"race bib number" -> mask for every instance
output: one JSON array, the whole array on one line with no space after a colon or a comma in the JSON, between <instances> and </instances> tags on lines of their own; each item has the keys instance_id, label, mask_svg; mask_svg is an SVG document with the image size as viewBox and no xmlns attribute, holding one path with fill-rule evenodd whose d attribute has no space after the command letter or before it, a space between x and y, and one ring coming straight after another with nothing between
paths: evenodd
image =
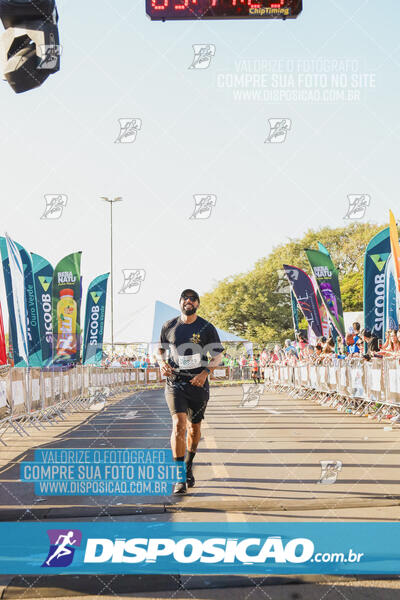
<instances>
[{"instance_id":1,"label":"race bib number","mask_svg":"<svg viewBox=\"0 0 400 600\"><path fill-rule=\"evenodd\" d=\"M192 369L197 368L201 366L201 355L199 354L192 354L194 355L184 356L179 356L179 368L182 369Z\"/></svg>"}]
</instances>

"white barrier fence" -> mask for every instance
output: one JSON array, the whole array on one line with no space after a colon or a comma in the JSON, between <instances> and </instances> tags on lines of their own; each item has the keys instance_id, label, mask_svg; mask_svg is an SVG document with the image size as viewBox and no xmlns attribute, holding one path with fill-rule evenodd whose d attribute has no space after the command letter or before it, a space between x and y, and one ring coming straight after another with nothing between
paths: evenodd
<instances>
[{"instance_id":1,"label":"white barrier fence","mask_svg":"<svg viewBox=\"0 0 400 600\"><path fill-rule=\"evenodd\" d=\"M0 371L0 442L4 445L3 436L10 427L20 435L28 435L28 424L39 429L60 419L65 419L65 413L84 409L105 398L121 392L128 392L143 387L162 383L166 380L158 368L135 369L126 367L112 368L85 366L77 366L71 369L63 371L52 369L2 367ZM211 380L229 380L230 372L226 366L212 369Z\"/></svg>"},{"instance_id":2,"label":"white barrier fence","mask_svg":"<svg viewBox=\"0 0 400 600\"><path fill-rule=\"evenodd\" d=\"M117 392L123 388L129 388L143 384L156 383L160 381L159 369L150 368L145 370L124 368L78 367L63 371L58 370L33 368L29 369L19 368L4 368L0 374L0 419L9 416L27 415L41 411L63 403L90 397L93 391L104 389L113 392Z\"/></svg>"},{"instance_id":3,"label":"white barrier fence","mask_svg":"<svg viewBox=\"0 0 400 600\"><path fill-rule=\"evenodd\" d=\"M357 414L369 414L372 410L380 419L386 416L397 416L400 409L400 364L397 359L347 360L333 359L331 363L322 365L300 363L295 366L285 365L276 365L267 367L263 370L266 384L279 391L286 391L293 395L310 398L314 397L325 398L325 403L345 409Z\"/></svg>"},{"instance_id":4,"label":"white barrier fence","mask_svg":"<svg viewBox=\"0 0 400 600\"><path fill-rule=\"evenodd\" d=\"M4 367L0 372L0 420L10 416L27 415L65 403L93 396L93 390L107 390L111 393L117 393L122 390L129 391L138 387L162 383L166 380L158 368L136 369L126 367L110 368L87 366L79 366L66 371L33 368L29 369ZM363 360L345 360L333 359L332 363L324 365L299 363L295 366L287 365L268 366L263 369L265 382L276 387L315 391L319 393L335 393L341 396L400 406L400 360L374 359L368 362ZM210 378L214 380L226 381L251 379L251 367L231 368L222 366L213 369Z\"/></svg>"},{"instance_id":5,"label":"white barrier fence","mask_svg":"<svg viewBox=\"0 0 400 600\"><path fill-rule=\"evenodd\" d=\"M164 382L165 378L158 368L136 369L126 367L114 368L79 366L66 371L33 368L29 369L4 367L0 371L0 442L4 444L3 435L11 427L20 435L28 435L27 426L31 425L39 429L60 419L64 419L66 413L87 408L92 404L112 395ZM279 365L268 366L263 369L265 384L271 388L305 398L319 398L323 404L337 405L339 410L347 409L358 414L373 412L382 418L390 413L400 417L400 363L397 359L349 360L333 359L331 363L322 365L311 364ZM222 381L249 380L251 376L251 367L218 367L211 370L210 379Z\"/></svg>"}]
</instances>

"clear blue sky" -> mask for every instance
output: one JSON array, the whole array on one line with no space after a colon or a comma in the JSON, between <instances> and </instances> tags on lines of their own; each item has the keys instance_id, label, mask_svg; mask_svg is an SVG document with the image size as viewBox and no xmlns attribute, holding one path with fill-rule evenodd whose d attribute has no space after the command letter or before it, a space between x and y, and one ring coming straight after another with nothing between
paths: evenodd
<instances>
[{"instance_id":1,"label":"clear blue sky","mask_svg":"<svg viewBox=\"0 0 400 600\"><path fill-rule=\"evenodd\" d=\"M30 250L46 256L53 264L69 252L83 250L82 266L85 285L95 276L109 270L108 211L100 196L123 196L123 202L115 207L115 271L116 293L122 284L122 269L144 268L147 276L138 295L115 295L115 338L122 341L141 340L151 331L152 307L156 299L175 305L182 288L193 287L202 293L210 290L221 278L250 269L255 261L289 238L300 236L310 227L344 225L348 193L370 193L371 200L365 219L384 223L389 206L399 215L399 166L400 44L398 34L400 3L396 0L304 0L303 14L295 21L151 22L145 14L144 0L85 0L81 2L59 1L60 33L63 50L61 72L51 77L40 89L18 96L4 83L0 84L2 167L2 224L5 231ZM316 101L316 92L337 73L342 61L349 61L343 90L346 100ZM60 221L40 220L46 193L67 193L69 202ZM115 144L119 118L134 117L142 119L142 127L134 144ZM194 205L193 194L216 193L217 203L209 220L189 220ZM292 126L283 144L266 144L269 118L291 118ZM217 50L208 69L189 69L193 55L192 44L214 44ZM276 102L267 95L276 84L292 95ZM249 76L247 89L241 86L235 75L264 75L263 82ZM296 100L292 94L299 88L315 95L307 100ZM265 97L239 96L244 93L261 92ZM357 101L347 99L356 90L360 94ZM312 62L323 58L322 71ZM0 291L4 309L5 299L2 281Z\"/></svg>"}]
</instances>

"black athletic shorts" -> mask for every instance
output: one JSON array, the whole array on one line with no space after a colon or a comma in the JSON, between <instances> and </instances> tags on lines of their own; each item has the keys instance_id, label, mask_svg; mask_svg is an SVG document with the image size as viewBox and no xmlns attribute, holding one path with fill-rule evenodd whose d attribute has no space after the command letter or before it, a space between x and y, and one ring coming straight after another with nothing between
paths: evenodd
<instances>
[{"instance_id":1,"label":"black athletic shorts","mask_svg":"<svg viewBox=\"0 0 400 600\"><path fill-rule=\"evenodd\" d=\"M167 378L165 389L165 396L171 415L181 412L186 413L189 421L194 424L199 423L203 420L209 397L209 384L207 379L203 387L192 386L188 380L176 379L173 381Z\"/></svg>"}]
</instances>

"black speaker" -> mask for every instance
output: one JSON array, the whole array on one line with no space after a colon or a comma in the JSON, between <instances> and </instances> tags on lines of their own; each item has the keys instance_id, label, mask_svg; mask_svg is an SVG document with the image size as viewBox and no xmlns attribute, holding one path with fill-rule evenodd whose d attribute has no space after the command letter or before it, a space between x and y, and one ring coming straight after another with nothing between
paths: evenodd
<instances>
[{"instance_id":1,"label":"black speaker","mask_svg":"<svg viewBox=\"0 0 400 600\"><path fill-rule=\"evenodd\" d=\"M0 0L0 17L6 29L1 38L1 48L4 77L16 93L24 92L40 86L51 74L57 72L60 67L60 49L58 29L57 25L58 15L54 0Z\"/></svg>"}]
</instances>

